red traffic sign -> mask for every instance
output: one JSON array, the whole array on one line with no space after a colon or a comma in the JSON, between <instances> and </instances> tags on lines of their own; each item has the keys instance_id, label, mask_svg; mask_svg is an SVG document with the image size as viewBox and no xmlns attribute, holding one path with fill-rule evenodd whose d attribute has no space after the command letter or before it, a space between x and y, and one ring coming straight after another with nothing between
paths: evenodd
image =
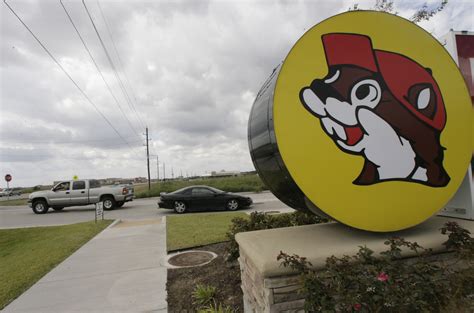
<instances>
[{"instance_id":1,"label":"red traffic sign","mask_svg":"<svg viewBox=\"0 0 474 313\"><path fill-rule=\"evenodd\" d=\"M12 180L12 176L10 174L6 174L5 177L5 181L10 182Z\"/></svg>"}]
</instances>

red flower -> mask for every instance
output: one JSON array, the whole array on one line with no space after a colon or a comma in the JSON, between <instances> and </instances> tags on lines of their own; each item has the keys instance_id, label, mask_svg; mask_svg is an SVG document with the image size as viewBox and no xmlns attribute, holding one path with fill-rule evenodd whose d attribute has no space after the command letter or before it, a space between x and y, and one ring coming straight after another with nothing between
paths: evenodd
<instances>
[{"instance_id":1,"label":"red flower","mask_svg":"<svg viewBox=\"0 0 474 313\"><path fill-rule=\"evenodd\" d=\"M389 278L389 277L385 272L381 272L377 277L377 281L378 280L382 282L384 282L388 280Z\"/></svg>"},{"instance_id":2,"label":"red flower","mask_svg":"<svg viewBox=\"0 0 474 313\"><path fill-rule=\"evenodd\" d=\"M362 307L362 305L358 303L357 303L353 305L354 310L356 311L360 311Z\"/></svg>"}]
</instances>

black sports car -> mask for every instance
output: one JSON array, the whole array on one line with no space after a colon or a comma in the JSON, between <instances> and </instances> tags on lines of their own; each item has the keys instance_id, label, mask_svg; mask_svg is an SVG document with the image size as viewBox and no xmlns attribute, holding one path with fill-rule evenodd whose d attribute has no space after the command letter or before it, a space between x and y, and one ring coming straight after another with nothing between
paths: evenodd
<instances>
[{"instance_id":1,"label":"black sports car","mask_svg":"<svg viewBox=\"0 0 474 313\"><path fill-rule=\"evenodd\" d=\"M242 207L250 206L253 202L251 198L227 192L208 186L189 186L170 193L161 193L158 203L159 208L173 209L178 213L183 213L189 211L196 211L219 210L226 209L232 211L234 211Z\"/></svg>"}]
</instances>

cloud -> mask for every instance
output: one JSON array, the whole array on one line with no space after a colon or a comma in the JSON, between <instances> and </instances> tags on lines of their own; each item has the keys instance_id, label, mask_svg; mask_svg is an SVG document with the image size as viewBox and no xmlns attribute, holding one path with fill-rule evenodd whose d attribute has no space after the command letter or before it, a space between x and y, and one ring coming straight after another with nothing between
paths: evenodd
<instances>
[{"instance_id":1,"label":"cloud","mask_svg":"<svg viewBox=\"0 0 474 313\"><path fill-rule=\"evenodd\" d=\"M118 100L121 110L107 89L58 2L42 1L9 1L11 5L40 38L128 143L124 142L78 91L3 4L1 8L1 52L0 60L1 94L0 137L0 172L12 172L15 185L32 185L70 177L133 177L147 175L142 123L150 128L151 155L159 154L160 162L166 163L167 176L184 172L200 174L217 170L253 170L247 146L247 120L255 95L274 67L283 60L291 47L304 32L323 19L348 9L354 1L175 1L163 2L99 1L114 40L110 38L97 1L86 2L122 80L118 82L97 37L81 2L63 1ZM451 29L472 29L473 4L469 2L450 1L446 9L432 20L420 25L438 37ZM400 14L409 16L415 7L411 1L396 2ZM152 177L156 176L156 162L152 157ZM374 1L360 1L361 6L371 7ZM115 53L114 44L119 52L120 60Z\"/></svg>"}]
</instances>

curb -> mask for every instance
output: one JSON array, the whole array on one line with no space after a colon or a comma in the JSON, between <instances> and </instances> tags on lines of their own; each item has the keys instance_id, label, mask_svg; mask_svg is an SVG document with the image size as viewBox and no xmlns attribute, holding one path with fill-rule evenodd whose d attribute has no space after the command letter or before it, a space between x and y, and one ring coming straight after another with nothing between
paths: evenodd
<instances>
[{"instance_id":1,"label":"curb","mask_svg":"<svg viewBox=\"0 0 474 313\"><path fill-rule=\"evenodd\" d=\"M65 226L72 225L74 224L87 222L89 221L78 221L78 222L63 224L65 223L53 224L38 225L18 226L14 226L0 227L0 230L7 229L20 229L33 228L46 227ZM110 225L106 227L103 231L107 229L112 227L121 222L121 219L115 219Z\"/></svg>"},{"instance_id":2,"label":"curb","mask_svg":"<svg viewBox=\"0 0 474 313\"><path fill-rule=\"evenodd\" d=\"M121 222L121 219L115 219L112 223L103 230L104 231L115 226L116 225Z\"/></svg>"}]
</instances>

